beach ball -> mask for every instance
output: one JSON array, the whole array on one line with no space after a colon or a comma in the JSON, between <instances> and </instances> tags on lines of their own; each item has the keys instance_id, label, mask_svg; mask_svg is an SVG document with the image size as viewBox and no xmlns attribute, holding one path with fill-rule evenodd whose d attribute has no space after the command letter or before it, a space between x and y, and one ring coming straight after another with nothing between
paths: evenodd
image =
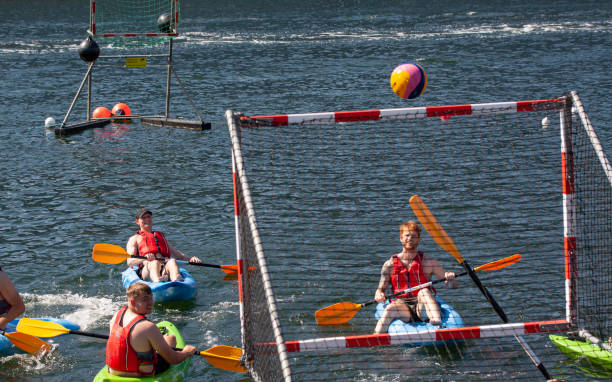
<instances>
[{"instance_id":1,"label":"beach ball","mask_svg":"<svg viewBox=\"0 0 612 382\"><path fill-rule=\"evenodd\" d=\"M110 118L111 116L111 112L108 108L104 107L98 107L93 111L92 116L94 118Z\"/></svg>"},{"instance_id":2,"label":"beach ball","mask_svg":"<svg viewBox=\"0 0 612 382\"><path fill-rule=\"evenodd\" d=\"M398 96L407 99L415 98L421 95L425 90L427 86L427 75L421 66L413 63L405 63L396 67L393 71L390 78L390 83L393 90Z\"/></svg>"},{"instance_id":3,"label":"beach ball","mask_svg":"<svg viewBox=\"0 0 612 382\"><path fill-rule=\"evenodd\" d=\"M111 114L112 113L113 116L131 116L131 111L127 104L122 103L118 103L113 106Z\"/></svg>"}]
</instances>

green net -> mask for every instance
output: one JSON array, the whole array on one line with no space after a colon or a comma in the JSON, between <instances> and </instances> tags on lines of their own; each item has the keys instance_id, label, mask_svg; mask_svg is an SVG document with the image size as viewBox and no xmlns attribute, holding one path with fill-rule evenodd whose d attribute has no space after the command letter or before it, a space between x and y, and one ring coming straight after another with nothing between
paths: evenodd
<instances>
[{"instance_id":1,"label":"green net","mask_svg":"<svg viewBox=\"0 0 612 382\"><path fill-rule=\"evenodd\" d=\"M114 47L123 47L130 48L156 46L166 43L172 36L178 36L178 22L180 14L179 0L90 0L90 27L88 32L95 37L96 41L103 44L108 44Z\"/></svg>"}]
</instances>

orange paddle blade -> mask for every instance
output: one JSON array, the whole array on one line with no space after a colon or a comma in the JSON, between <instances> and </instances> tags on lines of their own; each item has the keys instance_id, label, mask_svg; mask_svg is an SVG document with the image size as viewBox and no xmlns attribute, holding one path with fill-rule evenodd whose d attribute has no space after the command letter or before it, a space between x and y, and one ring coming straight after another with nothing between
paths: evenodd
<instances>
[{"instance_id":1,"label":"orange paddle blade","mask_svg":"<svg viewBox=\"0 0 612 382\"><path fill-rule=\"evenodd\" d=\"M511 256L479 266L479 267L474 268L474 271L486 271L497 270L506 267L515 263L521 260L521 254L516 254Z\"/></svg>"},{"instance_id":2,"label":"orange paddle blade","mask_svg":"<svg viewBox=\"0 0 612 382\"><path fill-rule=\"evenodd\" d=\"M346 323L354 317L357 312L361 309L363 305L350 302L340 302L321 309L315 312L315 319L318 325L338 325Z\"/></svg>"},{"instance_id":3,"label":"orange paddle blade","mask_svg":"<svg viewBox=\"0 0 612 382\"><path fill-rule=\"evenodd\" d=\"M220 268L227 274L234 274L238 272L238 265L220 265ZM251 271L256 269L257 268L252 266L252 267L247 268Z\"/></svg>"},{"instance_id":4,"label":"orange paddle blade","mask_svg":"<svg viewBox=\"0 0 612 382\"><path fill-rule=\"evenodd\" d=\"M459 263L463 263L464 259L458 251L454 243L438 222L418 195L413 195L410 199L410 204L415 214L425 229L437 244L444 250L454 256Z\"/></svg>"},{"instance_id":5,"label":"orange paddle blade","mask_svg":"<svg viewBox=\"0 0 612 382\"><path fill-rule=\"evenodd\" d=\"M229 274L237 273L238 271L238 266L236 265L222 265L220 266L222 270L224 273Z\"/></svg>"},{"instance_id":6,"label":"orange paddle blade","mask_svg":"<svg viewBox=\"0 0 612 382\"><path fill-rule=\"evenodd\" d=\"M230 371L246 373L248 370L240 364L240 359L242 355L242 349L230 346L218 345L220 346L215 346L205 351L198 352L198 354L205 358L211 365L217 368Z\"/></svg>"},{"instance_id":7,"label":"orange paddle blade","mask_svg":"<svg viewBox=\"0 0 612 382\"><path fill-rule=\"evenodd\" d=\"M16 333L3 333L15 346L24 351L30 354L39 355L47 353L51 349L50 345L46 342L36 337L23 333L14 332Z\"/></svg>"},{"instance_id":8,"label":"orange paddle blade","mask_svg":"<svg viewBox=\"0 0 612 382\"><path fill-rule=\"evenodd\" d=\"M109 244L95 244L93 248L92 255L93 260L97 262L109 264L117 264L121 263L131 256L121 247L117 245Z\"/></svg>"}]
</instances>

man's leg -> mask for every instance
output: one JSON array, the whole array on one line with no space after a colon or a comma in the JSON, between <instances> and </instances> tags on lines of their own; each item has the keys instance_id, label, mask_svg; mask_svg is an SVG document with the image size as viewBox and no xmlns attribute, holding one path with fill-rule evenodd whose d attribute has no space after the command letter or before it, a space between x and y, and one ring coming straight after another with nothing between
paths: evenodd
<instances>
[{"instance_id":1,"label":"man's leg","mask_svg":"<svg viewBox=\"0 0 612 382\"><path fill-rule=\"evenodd\" d=\"M424 288L419 291L418 295L417 300L418 301L416 310L420 318L423 308L425 308L427 315L429 319L429 323L433 325L437 325L441 323L441 310L439 305L435 299L434 295L429 288Z\"/></svg>"},{"instance_id":2,"label":"man's leg","mask_svg":"<svg viewBox=\"0 0 612 382\"><path fill-rule=\"evenodd\" d=\"M390 303L384 311L375 328L374 333L375 334L383 333L387 331L389 325L394 319L398 318L408 322L412 320L412 316L408 307L404 301L400 299L397 299Z\"/></svg>"},{"instance_id":3,"label":"man's leg","mask_svg":"<svg viewBox=\"0 0 612 382\"><path fill-rule=\"evenodd\" d=\"M172 258L166 262L164 269L164 271L169 277L171 281L175 281L176 280L180 281L184 280L180 273L180 270L177 263L175 259Z\"/></svg>"},{"instance_id":4,"label":"man's leg","mask_svg":"<svg viewBox=\"0 0 612 382\"><path fill-rule=\"evenodd\" d=\"M155 260L151 262L145 262L147 268L147 272L146 272L151 281L156 282L165 281L161 274L161 262L157 260ZM145 276L145 272L143 268L143 280L145 279L144 274Z\"/></svg>"}]
</instances>

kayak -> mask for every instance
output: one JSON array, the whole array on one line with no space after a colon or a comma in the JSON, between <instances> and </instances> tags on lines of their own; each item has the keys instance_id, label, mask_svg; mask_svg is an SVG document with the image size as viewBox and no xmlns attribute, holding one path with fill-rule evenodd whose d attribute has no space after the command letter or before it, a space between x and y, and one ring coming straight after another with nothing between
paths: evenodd
<instances>
[{"instance_id":1,"label":"kayak","mask_svg":"<svg viewBox=\"0 0 612 382\"><path fill-rule=\"evenodd\" d=\"M399 319L392 321L388 329L388 333L415 333L426 332L449 328L459 328L465 326L463 320L457 311L440 297L436 296L436 299L441 308L442 318L441 324L437 325L431 325L428 321L410 322L405 322ZM446 341L437 341L418 343L412 343L406 346L420 346L439 345L451 341L458 341L456 340L448 340ZM381 318L385 309L389 303L387 302L377 304L375 316L377 320Z\"/></svg>"},{"instance_id":2,"label":"kayak","mask_svg":"<svg viewBox=\"0 0 612 382\"><path fill-rule=\"evenodd\" d=\"M161 302L182 301L189 300L195 297L197 290L196 282L191 274L181 267L179 269L184 280L179 281L154 282L141 280L133 268L127 268L122 274L122 280L124 288L126 289L132 284L138 282L144 283L150 286L153 292L153 296L154 302Z\"/></svg>"},{"instance_id":3,"label":"kayak","mask_svg":"<svg viewBox=\"0 0 612 382\"><path fill-rule=\"evenodd\" d=\"M184 380L188 370L190 361L190 356L181 363L172 365L165 371L157 375L146 377L123 377L110 374L106 365L98 372L93 381L94 382L135 382L139 381L146 382L164 382L169 381L176 382ZM183 348L185 344L184 340L179 331L173 324L167 321L163 321L156 324L164 334L171 334L175 336L177 341L176 346L178 348Z\"/></svg>"},{"instance_id":4,"label":"kayak","mask_svg":"<svg viewBox=\"0 0 612 382\"><path fill-rule=\"evenodd\" d=\"M587 341L573 340L565 336L553 335L549 335L550 340L564 353L573 358L582 358L586 357L591 364L598 367L609 370L612 370L612 353L603 349L598 346Z\"/></svg>"},{"instance_id":5,"label":"kayak","mask_svg":"<svg viewBox=\"0 0 612 382\"><path fill-rule=\"evenodd\" d=\"M11 355L15 353L16 348L12 343L6 336L0 335L0 355ZM73 322L68 320L55 318L34 318L37 320L53 322L57 323L71 330L79 330L80 326ZM17 332L16 328L20 320L20 318L8 322L4 332L8 333Z\"/></svg>"}]
</instances>

